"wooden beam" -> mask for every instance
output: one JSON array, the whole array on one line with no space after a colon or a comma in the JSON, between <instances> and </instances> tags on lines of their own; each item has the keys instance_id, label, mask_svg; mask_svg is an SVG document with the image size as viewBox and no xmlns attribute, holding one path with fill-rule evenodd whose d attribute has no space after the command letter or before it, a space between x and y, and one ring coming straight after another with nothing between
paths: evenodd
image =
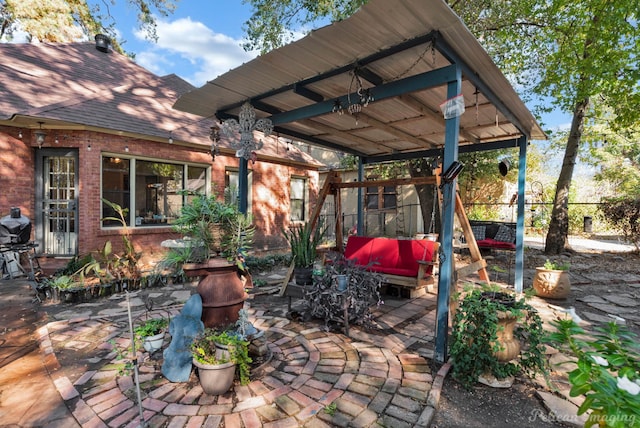
<instances>
[{"instance_id":1,"label":"wooden beam","mask_svg":"<svg viewBox=\"0 0 640 428\"><path fill-rule=\"evenodd\" d=\"M464 233L465 239L469 249L472 261L476 262L480 261L484 262L482 255L477 245L477 243L460 197L458 191L456 191L455 210ZM486 281L488 285L490 281L486 268L486 262L485 265L477 270L481 280Z\"/></svg>"},{"instance_id":2,"label":"wooden beam","mask_svg":"<svg viewBox=\"0 0 640 428\"><path fill-rule=\"evenodd\" d=\"M347 188L372 187L408 185L422 185L429 184L436 185L436 178L433 176L428 176L426 177L400 178L381 180L368 180L360 182L346 182L334 183L335 188Z\"/></svg>"},{"instance_id":3,"label":"wooden beam","mask_svg":"<svg viewBox=\"0 0 640 428\"><path fill-rule=\"evenodd\" d=\"M331 171L327 176L324 184L321 190L318 195L315 206L310 218L311 225L311 230L314 230L318 220L322 207L327 196L333 192L334 185L340 183L341 179L340 174L336 171Z\"/></svg>"}]
</instances>

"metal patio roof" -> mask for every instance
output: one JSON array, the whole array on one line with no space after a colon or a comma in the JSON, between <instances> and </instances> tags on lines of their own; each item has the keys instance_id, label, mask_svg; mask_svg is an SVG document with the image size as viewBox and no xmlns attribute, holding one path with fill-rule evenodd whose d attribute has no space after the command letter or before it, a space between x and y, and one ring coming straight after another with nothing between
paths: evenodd
<instances>
[{"instance_id":1,"label":"metal patio roof","mask_svg":"<svg viewBox=\"0 0 640 428\"><path fill-rule=\"evenodd\" d=\"M459 145L463 151L467 145L492 143L485 147L515 147L517 138L547 139L533 116L505 77L461 20L442 0L372 0L349 18L316 30L302 39L258 57L181 96L173 108L207 117L217 116L220 120L237 116L241 105L248 100L256 109L257 117L271 117L278 135L362 156L365 163L427 155L443 148L445 139L445 121L439 105L447 99L446 77L455 64L462 71L462 91L466 111L460 117ZM369 89L374 99L355 116L347 112L348 105L357 102L355 69L364 89ZM333 111L338 102L344 109L343 115Z\"/></svg>"}]
</instances>

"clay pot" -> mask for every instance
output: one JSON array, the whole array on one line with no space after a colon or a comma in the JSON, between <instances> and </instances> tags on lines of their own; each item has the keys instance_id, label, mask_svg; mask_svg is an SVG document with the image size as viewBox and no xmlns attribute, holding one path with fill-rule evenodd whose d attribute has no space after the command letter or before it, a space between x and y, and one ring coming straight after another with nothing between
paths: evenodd
<instances>
[{"instance_id":1,"label":"clay pot","mask_svg":"<svg viewBox=\"0 0 640 428\"><path fill-rule=\"evenodd\" d=\"M248 296L244 287L251 287L251 277L247 275L246 277L241 276L236 265L221 259L211 259L204 263L198 264L186 264L182 266L186 276L201 276L196 290L202 299L203 310L201 319L206 327L211 328L225 327L236 322L239 318L239 312Z\"/></svg>"},{"instance_id":2,"label":"clay pot","mask_svg":"<svg viewBox=\"0 0 640 428\"><path fill-rule=\"evenodd\" d=\"M517 317L510 312L498 311L498 322L497 341L502 349L494 354L499 362L506 362L510 361L518 356L520 351L521 345L518 339L513 335L517 321Z\"/></svg>"},{"instance_id":3,"label":"clay pot","mask_svg":"<svg viewBox=\"0 0 640 428\"><path fill-rule=\"evenodd\" d=\"M554 299L565 299L568 297L571 287L569 275L569 272L565 270L559 270L547 269L543 267L537 267L535 275L533 279L533 287L539 297Z\"/></svg>"},{"instance_id":4,"label":"clay pot","mask_svg":"<svg viewBox=\"0 0 640 428\"><path fill-rule=\"evenodd\" d=\"M218 395L226 393L230 388L234 380L236 365L235 363L229 362L218 364L203 364L193 359L193 363L198 369L199 380L203 390L206 394L213 395Z\"/></svg>"},{"instance_id":5,"label":"clay pot","mask_svg":"<svg viewBox=\"0 0 640 428\"><path fill-rule=\"evenodd\" d=\"M148 336L143 338L143 347L147 352L152 353L158 350L162 347L164 340L165 333L164 331L160 333L152 336Z\"/></svg>"}]
</instances>

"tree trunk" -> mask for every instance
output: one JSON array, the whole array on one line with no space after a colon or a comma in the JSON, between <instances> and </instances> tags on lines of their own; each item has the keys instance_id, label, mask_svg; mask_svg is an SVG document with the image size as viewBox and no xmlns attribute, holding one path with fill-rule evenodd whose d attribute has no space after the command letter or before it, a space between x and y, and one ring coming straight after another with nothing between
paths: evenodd
<instances>
[{"instance_id":1,"label":"tree trunk","mask_svg":"<svg viewBox=\"0 0 640 428\"><path fill-rule=\"evenodd\" d=\"M438 197L434 186L430 185L415 185L416 190L424 223L424 233L440 233L440 214ZM432 158L421 158L406 162L410 177L423 177L432 175L432 170L431 166Z\"/></svg>"},{"instance_id":2,"label":"tree trunk","mask_svg":"<svg viewBox=\"0 0 640 428\"><path fill-rule=\"evenodd\" d=\"M568 240L569 218L568 211L568 201L571 182L583 131L585 114L589 104L589 97L586 97L576 104L569 134L561 171L557 182L555 195L549 228L546 239L545 250L545 254L558 254L565 250L570 250L570 246Z\"/></svg>"}]
</instances>

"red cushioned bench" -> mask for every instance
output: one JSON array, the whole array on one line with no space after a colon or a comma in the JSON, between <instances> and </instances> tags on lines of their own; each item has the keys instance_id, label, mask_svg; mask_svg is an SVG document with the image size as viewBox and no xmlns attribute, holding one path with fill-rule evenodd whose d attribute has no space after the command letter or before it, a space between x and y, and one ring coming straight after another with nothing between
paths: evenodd
<instances>
[{"instance_id":1,"label":"red cushioned bench","mask_svg":"<svg viewBox=\"0 0 640 428\"><path fill-rule=\"evenodd\" d=\"M480 220L469 220L478 247L482 249L511 250L515 250L516 223Z\"/></svg>"},{"instance_id":2,"label":"red cushioned bench","mask_svg":"<svg viewBox=\"0 0 640 428\"><path fill-rule=\"evenodd\" d=\"M416 297L428 291L433 291L435 282L433 274L433 270L437 262L439 243L430 240L402 239L375 237L349 236L344 253L345 258L352 260L358 265L367 267L368 270L383 274L386 283L402 287L408 289L409 298Z\"/></svg>"}]
</instances>

